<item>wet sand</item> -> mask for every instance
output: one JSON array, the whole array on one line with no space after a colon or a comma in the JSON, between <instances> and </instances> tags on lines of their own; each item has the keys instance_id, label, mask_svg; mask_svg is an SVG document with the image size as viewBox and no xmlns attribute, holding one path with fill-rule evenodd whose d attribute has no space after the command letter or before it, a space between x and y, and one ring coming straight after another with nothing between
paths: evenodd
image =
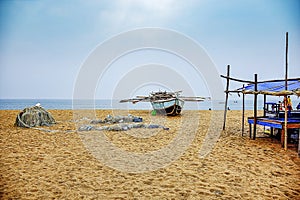
<instances>
[{"instance_id":1,"label":"wet sand","mask_svg":"<svg viewBox=\"0 0 300 200\"><path fill-rule=\"evenodd\" d=\"M51 110L52 115L58 123L47 129L58 130L58 132L47 132L38 130L14 127L15 118L19 111L0 111L0 150L1 154L0 171L0 199L300 199L300 161L293 145L286 151L280 147L279 141L269 138L259 138L251 141L248 137L248 127L245 123L245 136L241 137L241 111L228 111L227 130L221 133L220 138L209 155L204 158L199 158L199 150L209 127L211 111L184 111L182 116L173 117L151 116L148 111L130 111L131 114L143 117L145 122L160 122L171 129L167 131L159 129L134 129L124 132L114 132L104 131L105 136L117 147L129 152L144 153L161 149L171 142L175 138L183 118L191 120L185 122L182 131L189 133L195 124L192 116L196 113L199 118L195 137L181 157L164 167L157 170L140 173L124 172L109 167L95 158L82 141L81 133L97 137L97 132L78 133L73 119L73 112L66 110ZM97 118L104 118L111 111L97 111ZM145 138L135 137L142 134L150 136ZM251 111L246 111L247 116L252 116Z\"/></svg>"}]
</instances>

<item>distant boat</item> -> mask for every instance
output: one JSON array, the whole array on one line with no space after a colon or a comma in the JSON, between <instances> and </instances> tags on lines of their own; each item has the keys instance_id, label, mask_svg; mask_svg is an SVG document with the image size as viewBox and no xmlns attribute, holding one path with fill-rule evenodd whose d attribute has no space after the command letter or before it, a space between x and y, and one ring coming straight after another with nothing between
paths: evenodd
<instances>
[{"instance_id":1,"label":"distant boat","mask_svg":"<svg viewBox=\"0 0 300 200\"><path fill-rule=\"evenodd\" d=\"M136 98L128 99L121 100L120 103L129 102L135 103L140 102L150 102L153 108L157 113L166 115L171 116L179 115L181 113L185 101L203 101L207 98L201 97L187 97L179 96L179 93L183 92L182 91L172 92L164 92L158 91L160 92L153 92L148 96L137 96Z\"/></svg>"}]
</instances>

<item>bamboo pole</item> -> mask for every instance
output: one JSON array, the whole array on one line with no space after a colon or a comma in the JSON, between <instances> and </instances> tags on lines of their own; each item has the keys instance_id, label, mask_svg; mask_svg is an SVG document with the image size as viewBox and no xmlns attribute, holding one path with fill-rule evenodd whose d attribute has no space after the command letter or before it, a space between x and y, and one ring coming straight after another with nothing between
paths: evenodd
<instances>
[{"instance_id":1,"label":"bamboo pole","mask_svg":"<svg viewBox=\"0 0 300 200\"><path fill-rule=\"evenodd\" d=\"M220 75L221 78L225 78L225 79L229 78L229 79L234 81L246 83L250 84L254 84L254 81L251 81L240 79L235 78L222 75ZM281 82L286 80L284 79L276 79L272 80L259 81L256 83L261 83L276 82ZM300 78L289 78L288 81L296 81L298 80L299 82Z\"/></svg>"},{"instance_id":2,"label":"bamboo pole","mask_svg":"<svg viewBox=\"0 0 300 200\"><path fill-rule=\"evenodd\" d=\"M267 95L265 93L264 96L263 103L264 101L263 106L263 117L266 117L266 110L269 108L264 106L266 106L267 99ZM264 126L264 133L266 133L266 126ZM271 132L272 128L271 126L270 129L270 133L268 134L272 135L271 134L272 130ZM273 108L272 109L273 111Z\"/></svg>"},{"instance_id":3,"label":"bamboo pole","mask_svg":"<svg viewBox=\"0 0 300 200\"><path fill-rule=\"evenodd\" d=\"M266 94L264 94L264 99L263 100L264 104L262 105L264 105L263 109L264 108L263 112L263 116L266 117L266 110L265 106L266 102Z\"/></svg>"},{"instance_id":4,"label":"bamboo pole","mask_svg":"<svg viewBox=\"0 0 300 200\"><path fill-rule=\"evenodd\" d=\"M298 129L298 134L299 132L298 137L299 135L298 140L298 157L300 157L300 129Z\"/></svg>"},{"instance_id":5,"label":"bamboo pole","mask_svg":"<svg viewBox=\"0 0 300 200\"><path fill-rule=\"evenodd\" d=\"M254 96L254 120L253 135L253 140L257 139L256 138L256 133L257 117L257 95L259 94L255 93ZM255 85L254 90L257 91L257 74L254 74L254 79Z\"/></svg>"},{"instance_id":6,"label":"bamboo pole","mask_svg":"<svg viewBox=\"0 0 300 200\"><path fill-rule=\"evenodd\" d=\"M229 88L229 81L230 69L230 65L227 65L227 78L226 89L225 93L226 93L225 105L224 112L224 119L223 126L223 130L225 130L226 124L227 108L228 101L228 97L229 91L228 92Z\"/></svg>"},{"instance_id":7,"label":"bamboo pole","mask_svg":"<svg viewBox=\"0 0 300 200\"><path fill-rule=\"evenodd\" d=\"M288 32L286 32L286 46L285 63L285 90L289 89L288 88L287 79L288 81ZM285 114L284 131L284 149L287 150L287 137L288 139L287 123L287 95L283 96L285 97Z\"/></svg>"},{"instance_id":8,"label":"bamboo pole","mask_svg":"<svg viewBox=\"0 0 300 200\"><path fill-rule=\"evenodd\" d=\"M243 101L242 106L242 137L244 133L244 125L245 111L245 95L243 92L242 97ZM243 87L244 89L244 85L243 83Z\"/></svg>"},{"instance_id":9,"label":"bamboo pole","mask_svg":"<svg viewBox=\"0 0 300 200\"><path fill-rule=\"evenodd\" d=\"M224 76L225 75L220 75L221 77L227 79L239 82L249 83L250 84L254 84L254 82L253 81L249 81L235 78L231 77L228 76L230 75Z\"/></svg>"},{"instance_id":10,"label":"bamboo pole","mask_svg":"<svg viewBox=\"0 0 300 200\"><path fill-rule=\"evenodd\" d=\"M299 135L298 140L298 155L300 158L300 134L297 135ZM298 131L300 132L300 128Z\"/></svg>"},{"instance_id":11,"label":"bamboo pole","mask_svg":"<svg viewBox=\"0 0 300 200\"><path fill-rule=\"evenodd\" d=\"M284 142L283 146L286 151L287 149L287 134L288 136L287 129L287 116L288 118L287 113L287 95L285 95L284 98L285 116L284 123L284 131L283 129L282 133L284 136ZM282 135L281 138L283 138Z\"/></svg>"},{"instance_id":12,"label":"bamboo pole","mask_svg":"<svg viewBox=\"0 0 300 200\"><path fill-rule=\"evenodd\" d=\"M285 79L277 79L273 80L268 80L262 81L258 81L258 83L262 83L275 82L280 82L285 81ZM286 79L289 81L295 81L300 80L300 78L288 78L290 79Z\"/></svg>"}]
</instances>

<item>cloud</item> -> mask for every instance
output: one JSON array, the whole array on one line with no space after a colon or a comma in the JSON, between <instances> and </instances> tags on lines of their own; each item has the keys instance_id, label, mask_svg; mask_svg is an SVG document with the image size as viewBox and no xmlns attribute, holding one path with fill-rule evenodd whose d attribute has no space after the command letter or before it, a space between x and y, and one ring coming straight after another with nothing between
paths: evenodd
<instances>
[{"instance_id":1,"label":"cloud","mask_svg":"<svg viewBox=\"0 0 300 200\"><path fill-rule=\"evenodd\" d=\"M188 7L190 7L194 4L194 0L181 1L171 0L153 0L149 1L143 0L121 0L117 1L114 1L111 6L101 11L99 18L103 22L104 20L109 27L105 28L110 28L115 31L126 28L134 28L138 26L163 26L173 21L180 16L183 11Z\"/></svg>"}]
</instances>

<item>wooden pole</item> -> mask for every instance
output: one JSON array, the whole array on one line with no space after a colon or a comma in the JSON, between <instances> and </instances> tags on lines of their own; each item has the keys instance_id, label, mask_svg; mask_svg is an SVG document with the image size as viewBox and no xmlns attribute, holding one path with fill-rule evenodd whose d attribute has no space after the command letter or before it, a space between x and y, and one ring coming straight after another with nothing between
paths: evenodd
<instances>
[{"instance_id":1,"label":"wooden pole","mask_svg":"<svg viewBox=\"0 0 300 200\"><path fill-rule=\"evenodd\" d=\"M264 94L263 98L264 96L263 101L263 116L266 117L266 109L268 109L264 106L266 106L266 94ZM264 134L266 130L265 127L264 125L264 127Z\"/></svg>"},{"instance_id":2,"label":"wooden pole","mask_svg":"<svg viewBox=\"0 0 300 200\"><path fill-rule=\"evenodd\" d=\"M243 102L242 105L242 137L244 133L244 125L245 111L245 95L243 92L242 97ZM244 88L244 83L243 85L243 90Z\"/></svg>"},{"instance_id":3,"label":"wooden pole","mask_svg":"<svg viewBox=\"0 0 300 200\"><path fill-rule=\"evenodd\" d=\"M298 140L298 157L300 157L300 129L298 129L298 134L299 132L298 137L299 135Z\"/></svg>"},{"instance_id":4,"label":"wooden pole","mask_svg":"<svg viewBox=\"0 0 300 200\"><path fill-rule=\"evenodd\" d=\"M226 124L227 108L228 101L228 97L229 91L228 93L229 87L229 81L230 69L230 65L227 65L227 78L226 89L225 93L226 93L225 105L224 112L224 119L223 126L223 130L225 130Z\"/></svg>"},{"instance_id":5,"label":"wooden pole","mask_svg":"<svg viewBox=\"0 0 300 200\"><path fill-rule=\"evenodd\" d=\"M256 138L256 132L257 116L257 95L259 94L255 93L254 96L254 120L253 135L253 140L257 139ZM254 74L254 80L255 84L254 87L254 91L257 92L257 74Z\"/></svg>"},{"instance_id":6,"label":"wooden pole","mask_svg":"<svg viewBox=\"0 0 300 200\"><path fill-rule=\"evenodd\" d=\"M221 77L227 79L239 82L240 82L251 84L255 84L254 83L253 81L249 81L240 79L234 78L228 76L220 75Z\"/></svg>"},{"instance_id":7,"label":"wooden pole","mask_svg":"<svg viewBox=\"0 0 300 200\"><path fill-rule=\"evenodd\" d=\"M264 98L263 103L264 101L264 105L263 109L264 107L263 116L266 117L266 110L265 106L266 102L266 94L264 94Z\"/></svg>"},{"instance_id":8,"label":"wooden pole","mask_svg":"<svg viewBox=\"0 0 300 200\"><path fill-rule=\"evenodd\" d=\"M288 90L288 86L287 82L288 78L288 32L286 32L286 47L285 64L285 90ZM288 139L287 123L287 95L283 96L285 97L285 114L284 131L284 149L287 150L287 137Z\"/></svg>"},{"instance_id":9,"label":"wooden pole","mask_svg":"<svg viewBox=\"0 0 300 200\"><path fill-rule=\"evenodd\" d=\"M285 90L289 89L287 87L288 73L288 32L286 32L286 48L285 63Z\"/></svg>"},{"instance_id":10,"label":"wooden pole","mask_svg":"<svg viewBox=\"0 0 300 200\"><path fill-rule=\"evenodd\" d=\"M244 83L253 84L254 84L254 81L251 81L239 79L231 77L229 77L229 80L231 80ZM258 81L258 83L262 83L275 82L280 82L285 81L285 78L281 79L269 80L262 81ZM291 78L287 80L290 81L298 81L296 80L300 81L300 78ZM228 79L227 78L227 76L221 75L219 76L222 78Z\"/></svg>"}]
</instances>

